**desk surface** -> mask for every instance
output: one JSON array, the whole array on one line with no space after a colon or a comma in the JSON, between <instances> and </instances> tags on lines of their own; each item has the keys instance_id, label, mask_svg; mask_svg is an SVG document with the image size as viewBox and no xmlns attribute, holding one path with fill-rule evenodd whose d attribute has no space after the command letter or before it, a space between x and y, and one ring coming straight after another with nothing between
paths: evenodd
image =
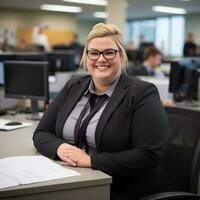
<instances>
[{"instance_id":1,"label":"desk surface","mask_svg":"<svg viewBox=\"0 0 200 200\"><path fill-rule=\"evenodd\" d=\"M72 168L78 171L82 175L78 176L70 177L49 181L32 184L23 185L2 189L0 191L0 199L6 198L11 199L23 199L20 197L26 195L25 199L41 199L41 195L39 198L37 194L43 194L42 199L56 199L57 195L60 195L61 192L69 190L71 193L69 194L64 194L58 199L67 199L71 197L74 199L80 199L80 198L89 200L90 199L110 199L110 185L112 181L112 178L106 174L102 172L97 170L93 170L89 168ZM18 129L11 131L0 131L0 158L22 155L37 155L38 153L35 149L33 145L32 138L33 132L37 126L37 122L26 120L24 115L18 115L14 116L8 116L3 118L12 120L25 122L25 121L33 123L33 125L28 127ZM51 192L51 196L45 197L46 192ZM81 190L85 190L89 196L84 197L85 193ZM90 195L90 190L94 190L94 192ZM38 197L34 198L34 193ZM76 191L78 187L80 191ZM73 190L77 192L73 192ZM105 186L107 187L100 187Z\"/></svg>"}]
</instances>

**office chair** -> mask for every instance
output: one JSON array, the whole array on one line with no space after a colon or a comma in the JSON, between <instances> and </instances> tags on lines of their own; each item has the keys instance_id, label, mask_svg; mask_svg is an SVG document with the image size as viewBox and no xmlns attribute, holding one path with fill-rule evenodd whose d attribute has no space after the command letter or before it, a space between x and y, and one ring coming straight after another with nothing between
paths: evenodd
<instances>
[{"instance_id":1,"label":"office chair","mask_svg":"<svg viewBox=\"0 0 200 200\"><path fill-rule=\"evenodd\" d=\"M157 194L153 195L150 195L146 197L141 198L138 200L199 200L200 198L200 196L196 194L184 192L165 192Z\"/></svg>"},{"instance_id":2,"label":"office chair","mask_svg":"<svg viewBox=\"0 0 200 200\"><path fill-rule=\"evenodd\" d=\"M182 200L200 200L200 195L198 195L198 184L200 172L200 126L199 122L200 116L200 112L190 110L186 110L179 108L166 108L167 113L168 115L170 130L165 154L162 161L164 169L166 176L166 180L167 184L164 192L147 196L139 199L140 200L173 200L177 199Z\"/></svg>"}]
</instances>

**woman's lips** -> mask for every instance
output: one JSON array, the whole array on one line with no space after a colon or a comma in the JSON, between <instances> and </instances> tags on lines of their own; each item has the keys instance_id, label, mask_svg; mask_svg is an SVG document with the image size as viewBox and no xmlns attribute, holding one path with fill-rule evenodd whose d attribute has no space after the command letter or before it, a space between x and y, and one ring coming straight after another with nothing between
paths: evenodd
<instances>
[{"instance_id":1,"label":"woman's lips","mask_svg":"<svg viewBox=\"0 0 200 200\"><path fill-rule=\"evenodd\" d=\"M97 69L101 71L104 71L110 67L109 65L99 65L95 67L97 68Z\"/></svg>"}]
</instances>

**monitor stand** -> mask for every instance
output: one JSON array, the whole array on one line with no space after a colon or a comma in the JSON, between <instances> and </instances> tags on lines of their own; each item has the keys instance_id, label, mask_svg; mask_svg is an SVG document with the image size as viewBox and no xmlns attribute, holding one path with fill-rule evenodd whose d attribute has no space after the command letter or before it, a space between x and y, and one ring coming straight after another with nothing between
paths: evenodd
<instances>
[{"instance_id":1,"label":"monitor stand","mask_svg":"<svg viewBox=\"0 0 200 200\"><path fill-rule=\"evenodd\" d=\"M41 115L39 115L39 109L37 100L31 100L31 108L32 112L29 116L25 117L30 120L40 120L41 119Z\"/></svg>"}]
</instances>

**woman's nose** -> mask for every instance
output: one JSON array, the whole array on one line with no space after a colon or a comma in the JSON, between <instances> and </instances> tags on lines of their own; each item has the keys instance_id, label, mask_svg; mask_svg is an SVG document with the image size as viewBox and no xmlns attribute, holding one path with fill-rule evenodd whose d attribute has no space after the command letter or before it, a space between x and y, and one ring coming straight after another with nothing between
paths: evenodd
<instances>
[{"instance_id":1,"label":"woman's nose","mask_svg":"<svg viewBox=\"0 0 200 200\"><path fill-rule=\"evenodd\" d=\"M103 55L104 54L100 54L99 59L98 57L98 61L101 60L105 61L106 60Z\"/></svg>"}]
</instances>

